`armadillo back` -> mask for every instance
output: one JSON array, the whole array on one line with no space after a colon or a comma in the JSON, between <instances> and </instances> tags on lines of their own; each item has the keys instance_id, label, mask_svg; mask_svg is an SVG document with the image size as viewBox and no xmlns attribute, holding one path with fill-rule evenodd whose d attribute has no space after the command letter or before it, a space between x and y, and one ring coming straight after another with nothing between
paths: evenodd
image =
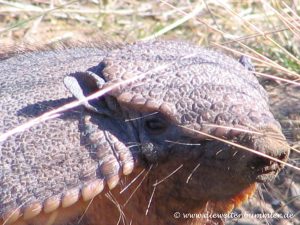
<instances>
[{"instance_id":1,"label":"armadillo back","mask_svg":"<svg viewBox=\"0 0 300 225\"><path fill-rule=\"evenodd\" d=\"M64 191L79 183L88 176L95 176L86 170L92 170L96 163L91 159L86 151L81 151L80 138L78 133L81 110L77 108L68 113L64 113L58 118L44 122L10 137L5 141L0 143L0 184L5 186L0 189L0 216L9 211L24 205L28 202L36 202ZM96 48L88 47L86 48L73 48L61 50L40 51L19 55L0 61L0 133L3 133L33 118L73 100L70 94L63 85L63 77L67 74L85 70L98 64L105 55L105 51ZM64 166L68 166L72 171L65 171ZM69 152L77 155L72 157Z\"/></svg>"}]
</instances>

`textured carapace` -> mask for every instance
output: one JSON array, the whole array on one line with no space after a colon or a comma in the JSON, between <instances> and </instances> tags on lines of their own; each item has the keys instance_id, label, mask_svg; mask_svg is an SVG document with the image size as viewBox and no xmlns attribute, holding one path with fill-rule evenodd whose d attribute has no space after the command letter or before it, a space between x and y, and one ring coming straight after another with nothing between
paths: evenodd
<instances>
[{"instance_id":1,"label":"textured carapace","mask_svg":"<svg viewBox=\"0 0 300 225\"><path fill-rule=\"evenodd\" d=\"M162 184L154 196L153 213L148 215L147 220L149 224L164 224L168 221L174 223L171 213L178 208L195 211L202 210L206 202L229 202L233 206L238 203L237 197L252 187L255 182L272 179L282 167L280 164L208 137L204 133L234 142L284 161L288 158L289 149L278 123L269 110L267 94L250 71L235 60L218 52L201 48L188 43L175 41L153 41L133 44L113 49L94 47L72 48L54 51L39 51L16 56L0 61L1 70L0 79L1 120L0 129L2 133L30 119L73 100L67 89L77 98L81 100L86 96L118 82L134 79L115 88L104 96L84 103L84 107L78 107L61 114L58 118L37 125L21 133L12 136L0 144L0 215L4 221L14 222L19 219L38 224L37 216L51 213L62 208L70 207L81 199L88 201L100 193L106 185L111 189L123 182L124 175L136 174L139 168L151 169L143 188L139 188L146 195L150 193L155 182L164 178L178 168L178 172ZM134 201L122 210L139 209L139 203ZM212 207L212 210L225 211L232 207L222 205L222 207ZM157 213L168 212L169 218L163 221ZM104 225L118 219L114 218L110 221L100 220ZM140 215L139 221L143 221L144 215ZM63 87L63 76L67 88Z\"/></svg>"}]
</instances>

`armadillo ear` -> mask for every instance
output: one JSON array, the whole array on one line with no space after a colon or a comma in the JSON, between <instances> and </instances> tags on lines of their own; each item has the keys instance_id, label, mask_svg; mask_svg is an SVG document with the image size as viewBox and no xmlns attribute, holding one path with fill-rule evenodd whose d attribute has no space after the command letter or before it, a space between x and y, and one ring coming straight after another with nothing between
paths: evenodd
<instances>
[{"instance_id":1,"label":"armadillo ear","mask_svg":"<svg viewBox=\"0 0 300 225\"><path fill-rule=\"evenodd\" d=\"M72 93L74 97L83 102L82 104L88 109L102 114L106 114L106 111L105 107L100 99L96 99L88 101L84 100L87 97L102 88L102 87L105 82L102 78L90 71L85 71L87 72L78 72L71 74L70 74L64 78L64 83L67 89Z\"/></svg>"},{"instance_id":2,"label":"armadillo ear","mask_svg":"<svg viewBox=\"0 0 300 225\"><path fill-rule=\"evenodd\" d=\"M239 60L239 64L240 62L247 70L255 72L255 67L253 66L251 58L250 58L246 56L242 55Z\"/></svg>"}]
</instances>

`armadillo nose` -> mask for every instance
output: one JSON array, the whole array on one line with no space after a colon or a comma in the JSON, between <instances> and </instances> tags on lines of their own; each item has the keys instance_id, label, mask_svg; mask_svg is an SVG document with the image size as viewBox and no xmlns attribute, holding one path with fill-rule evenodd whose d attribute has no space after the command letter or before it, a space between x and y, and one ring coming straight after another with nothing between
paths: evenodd
<instances>
[{"instance_id":1,"label":"armadillo nose","mask_svg":"<svg viewBox=\"0 0 300 225\"><path fill-rule=\"evenodd\" d=\"M254 170L258 172L257 173L261 174L265 174L273 172L277 173L279 170L283 168L283 164L277 161L272 160L272 159L261 156L256 156L248 164L248 168L249 167ZM286 162L288 158L288 154L286 153L282 153L276 157L272 157L284 162Z\"/></svg>"},{"instance_id":2,"label":"armadillo nose","mask_svg":"<svg viewBox=\"0 0 300 225\"><path fill-rule=\"evenodd\" d=\"M253 138L254 149L260 152L277 159L286 162L288 158L290 150L290 147L286 139L281 130L280 125L276 126L274 125L276 124L267 125L269 126L264 127L262 135Z\"/></svg>"},{"instance_id":3,"label":"armadillo nose","mask_svg":"<svg viewBox=\"0 0 300 225\"><path fill-rule=\"evenodd\" d=\"M254 143L254 149L259 152L267 156L255 155L252 160L247 163L248 168L250 168L257 176L257 181L262 182L273 179L276 174L284 167L284 163L287 162L290 152L290 148L286 140L281 132L277 130L275 133L273 129L273 132L260 137L256 137Z\"/></svg>"}]
</instances>

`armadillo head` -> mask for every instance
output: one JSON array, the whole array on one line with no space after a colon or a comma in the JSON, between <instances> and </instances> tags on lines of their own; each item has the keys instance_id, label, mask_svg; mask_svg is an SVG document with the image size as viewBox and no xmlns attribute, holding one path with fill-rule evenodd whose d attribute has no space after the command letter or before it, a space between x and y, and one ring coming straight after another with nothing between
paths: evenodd
<instances>
[{"instance_id":1,"label":"armadillo head","mask_svg":"<svg viewBox=\"0 0 300 225\"><path fill-rule=\"evenodd\" d=\"M224 55L211 50L204 49L180 42L155 41L150 43L140 43L132 45L113 51L97 66L84 73L66 78L65 82L74 95L80 99L106 87L109 88L120 82L119 86L111 90L104 97L85 103L86 107L95 112L92 117L96 118L98 113L106 116L123 128L117 131L128 137L126 142L120 140L128 149L129 158L123 160L121 164L128 168L127 163L131 165L136 164L146 167L152 167L155 172L151 173L154 181L168 177L168 188L160 194L196 200L214 200L218 201L233 199L237 194L250 187L256 182L272 180L282 167L280 163L259 154L261 153L283 161L287 160L289 153L289 147L281 131L280 125L274 118L269 108L267 94L253 74L236 61ZM107 177L116 177L118 173L120 162L108 160L104 164L109 166L110 173ZM101 124L101 119L95 123ZM248 149L255 151L249 153ZM113 173L111 168L116 168ZM135 146L130 149L130 145Z\"/></svg>"}]
</instances>

